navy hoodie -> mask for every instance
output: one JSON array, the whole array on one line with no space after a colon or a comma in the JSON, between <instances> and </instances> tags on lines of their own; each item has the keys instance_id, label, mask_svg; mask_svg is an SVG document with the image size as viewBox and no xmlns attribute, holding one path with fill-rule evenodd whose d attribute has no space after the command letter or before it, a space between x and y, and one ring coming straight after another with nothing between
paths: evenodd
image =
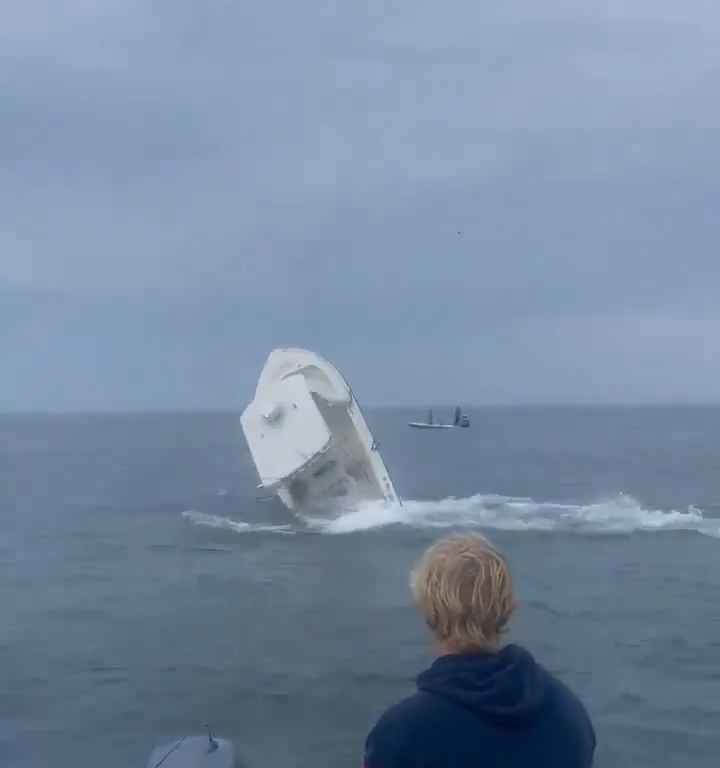
<instances>
[{"instance_id":1,"label":"navy hoodie","mask_svg":"<svg viewBox=\"0 0 720 768\"><path fill-rule=\"evenodd\" d=\"M540 666L526 650L509 644L498 653L441 656L417 680L418 692L386 711L368 736L365 752L366 768L576 768L591 767L595 746L595 735L588 715L580 701L558 680Z\"/></svg>"}]
</instances>

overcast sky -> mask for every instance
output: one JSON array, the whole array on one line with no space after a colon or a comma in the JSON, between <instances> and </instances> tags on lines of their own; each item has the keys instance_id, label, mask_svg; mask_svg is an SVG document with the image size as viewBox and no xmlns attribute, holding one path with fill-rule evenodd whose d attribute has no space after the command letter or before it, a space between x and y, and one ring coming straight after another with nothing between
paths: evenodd
<instances>
[{"instance_id":1,"label":"overcast sky","mask_svg":"<svg viewBox=\"0 0 720 768\"><path fill-rule=\"evenodd\" d=\"M0 410L240 408L251 398L261 365L272 346L304 345L336 361L366 404L693 401L720 400L720 228L720 7L715 1L627 0L507 0L502 4L392 0L284 2L277 0L4 0L0 31Z\"/></svg>"}]
</instances>

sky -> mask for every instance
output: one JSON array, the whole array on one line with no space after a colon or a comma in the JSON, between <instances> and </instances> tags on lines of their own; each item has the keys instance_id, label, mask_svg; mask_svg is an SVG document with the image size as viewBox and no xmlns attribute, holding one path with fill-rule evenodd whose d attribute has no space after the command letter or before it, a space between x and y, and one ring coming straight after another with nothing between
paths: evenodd
<instances>
[{"instance_id":1,"label":"sky","mask_svg":"<svg viewBox=\"0 0 720 768\"><path fill-rule=\"evenodd\" d=\"M240 409L250 400L265 357L275 346L305 346L335 361L365 405L657 402L720 401L720 260L717 219L720 188L720 6L711 1L607 0L484 3L368 0L361 3L204 0L4 0L0 43L0 411Z\"/></svg>"}]
</instances>

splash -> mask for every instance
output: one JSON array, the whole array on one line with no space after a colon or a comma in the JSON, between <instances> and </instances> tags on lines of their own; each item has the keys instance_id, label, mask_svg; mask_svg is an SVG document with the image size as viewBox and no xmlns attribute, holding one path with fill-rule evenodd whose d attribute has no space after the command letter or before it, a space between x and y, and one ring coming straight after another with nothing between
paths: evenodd
<instances>
[{"instance_id":1,"label":"splash","mask_svg":"<svg viewBox=\"0 0 720 768\"><path fill-rule=\"evenodd\" d=\"M690 531L720 538L720 519L705 518L700 509L690 506L686 511L647 509L631 496L621 494L589 504L572 504L535 501L530 498L480 494L465 498L449 498L438 501L406 501L403 506L385 509L377 505L368 505L330 520L308 519L308 524L330 534L348 533L393 525L402 525L419 528L482 528L510 531L554 531L584 534L610 534L664 531Z\"/></svg>"},{"instance_id":2,"label":"splash","mask_svg":"<svg viewBox=\"0 0 720 768\"><path fill-rule=\"evenodd\" d=\"M530 498L483 494L478 494L464 498L448 498L436 501L406 500L402 506L372 503L328 517L308 516L300 518L300 525L272 526L255 525L200 513L183 513L193 522L240 532L265 531L283 533L300 532L304 529L324 534L340 535L400 526L422 529L486 529L521 532L538 531L584 534L626 534L636 532L684 531L720 538L720 518L706 518L698 507L690 506L684 511L645 508L635 499L625 494L620 494L588 504L541 502Z\"/></svg>"},{"instance_id":3,"label":"splash","mask_svg":"<svg viewBox=\"0 0 720 768\"><path fill-rule=\"evenodd\" d=\"M296 532L291 525L270 525L254 524L192 510L187 510L182 513L182 517L186 519L193 524L215 528L229 530L236 533L269 532L292 535Z\"/></svg>"}]
</instances>

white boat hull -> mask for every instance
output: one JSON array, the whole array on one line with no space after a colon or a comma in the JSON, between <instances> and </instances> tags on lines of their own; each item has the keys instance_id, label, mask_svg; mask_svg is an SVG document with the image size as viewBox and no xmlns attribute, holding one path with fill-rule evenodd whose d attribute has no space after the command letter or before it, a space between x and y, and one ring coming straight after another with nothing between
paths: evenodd
<instances>
[{"instance_id":1,"label":"white boat hull","mask_svg":"<svg viewBox=\"0 0 720 768\"><path fill-rule=\"evenodd\" d=\"M241 424L263 488L276 494L288 508L295 511L354 506L365 501L399 502L387 468L350 387L334 366L314 353L300 349L277 349L270 354L259 379L254 399L242 413Z\"/></svg>"}]
</instances>

